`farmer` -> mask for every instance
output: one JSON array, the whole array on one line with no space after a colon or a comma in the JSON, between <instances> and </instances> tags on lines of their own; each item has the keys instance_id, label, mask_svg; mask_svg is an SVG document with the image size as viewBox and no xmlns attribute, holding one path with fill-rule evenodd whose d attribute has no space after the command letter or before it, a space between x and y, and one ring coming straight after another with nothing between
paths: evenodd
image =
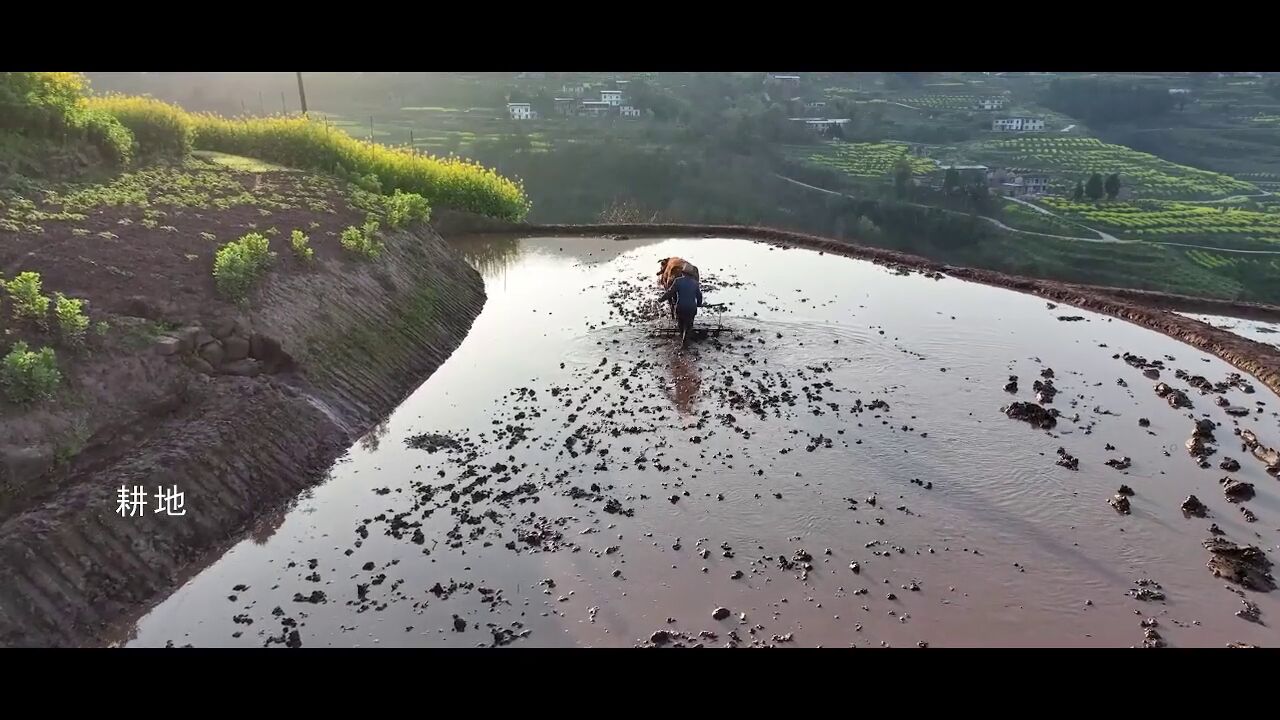
<instances>
[{"instance_id":1,"label":"farmer","mask_svg":"<svg viewBox=\"0 0 1280 720\"><path fill-rule=\"evenodd\" d=\"M678 274L660 300L672 303L678 322L679 333L683 344L687 344L689 332L692 328L697 309L703 304L703 298L696 275L692 274L681 268Z\"/></svg>"}]
</instances>

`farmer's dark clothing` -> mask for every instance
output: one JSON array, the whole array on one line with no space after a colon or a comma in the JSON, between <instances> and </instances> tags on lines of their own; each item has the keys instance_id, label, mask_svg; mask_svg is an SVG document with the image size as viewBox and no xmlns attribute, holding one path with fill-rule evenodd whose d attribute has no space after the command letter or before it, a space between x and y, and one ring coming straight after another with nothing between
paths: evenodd
<instances>
[{"instance_id":1,"label":"farmer's dark clothing","mask_svg":"<svg viewBox=\"0 0 1280 720\"><path fill-rule=\"evenodd\" d=\"M674 299L678 314L687 313L691 315L696 314L696 309L703 304L703 297L697 280L687 275L676 279L666 293L662 296L662 300L667 301Z\"/></svg>"}]
</instances>

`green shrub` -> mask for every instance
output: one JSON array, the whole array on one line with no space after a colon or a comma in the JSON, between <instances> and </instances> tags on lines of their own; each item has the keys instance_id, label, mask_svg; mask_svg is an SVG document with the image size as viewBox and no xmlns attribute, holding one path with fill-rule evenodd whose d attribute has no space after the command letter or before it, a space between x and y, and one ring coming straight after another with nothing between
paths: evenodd
<instances>
[{"instance_id":1,"label":"green shrub","mask_svg":"<svg viewBox=\"0 0 1280 720\"><path fill-rule=\"evenodd\" d=\"M28 404L53 395L61 381L61 374L57 367L56 356L53 349L45 347L38 352L29 350L25 342L20 341L15 343L8 354L0 362L0 384L8 401L20 404Z\"/></svg>"},{"instance_id":2,"label":"green shrub","mask_svg":"<svg viewBox=\"0 0 1280 720\"><path fill-rule=\"evenodd\" d=\"M426 199L416 193L406 193L397 189L392 196L385 198L384 203L388 225L392 228L399 228L409 222L429 219L431 209Z\"/></svg>"},{"instance_id":3,"label":"green shrub","mask_svg":"<svg viewBox=\"0 0 1280 720\"><path fill-rule=\"evenodd\" d=\"M55 293L55 315L61 335L67 341L72 344L78 344L83 341L89 325L89 319L83 312L83 301L79 299L69 298L60 293Z\"/></svg>"},{"instance_id":4,"label":"green shrub","mask_svg":"<svg viewBox=\"0 0 1280 720\"><path fill-rule=\"evenodd\" d=\"M504 219L519 220L529 211L529 202L522 185L474 162L458 158L437 158L406 147L393 147L357 140L339 129L301 117L282 117L229 119L209 114L193 115L195 128L194 147L253 157L292 167L333 172L343 167L346 177L372 191L374 180L380 193L397 189L422 195L432 207L449 207Z\"/></svg>"},{"instance_id":5,"label":"green shrub","mask_svg":"<svg viewBox=\"0 0 1280 720\"><path fill-rule=\"evenodd\" d=\"M362 227L348 227L342 232L340 240L342 248L370 259L375 259L380 255L383 246L377 235L379 224L375 219L368 219Z\"/></svg>"},{"instance_id":6,"label":"green shrub","mask_svg":"<svg viewBox=\"0 0 1280 720\"><path fill-rule=\"evenodd\" d=\"M305 262L312 262L314 255L314 250L309 245L309 237L300 230L295 229L291 232L290 241L291 247L296 256L301 260Z\"/></svg>"},{"instance_id":7,"label":"green shrub","mask_svg":"<svg viewBox=\"0 0 1280 720\"><path fill-rule=\"evenodd\" d=\"M47 324L47 314L50 301L48 297L41 295L42 280L39 272L27 271L21 273L6 283L5 287L13 305L13 316L19 320L29 320L35 322L43 327Z\"/></svg>"},{"instance_id":8,"label":"green shrub","mask_svg":"<svg viewBox=\"0 0 1280 720\"><path fill-rule=\"evenodd\" d=\"M133 137L131 132L113 116L89 105L86 95L87 81L81 73L55 72L2 72L0 76L0 128L14 130L29 136L57 139L72 137L83 138L99 149L108 160L121 165L128 163L132 156Z\"/></svg>"},{"instance_id":9,"label":"green shrub","mask_svg":"<svg viewBox=\"0 0 1280 720\"><path fill-rule=\"evenodd\" d=\"M189 113L177 106L149 97L129 96L117 94L112 94L88 99L89 109L100 111L116 119L133 134L139 149L144 153L162 153L183 156L191 150L194 131Z\"/></svg>"},{"instance_id":10,"label":"green shrub","mask_svg":"<svg viewBox=\"0 0 1280 720\"><path fill-rule=\"evenodd\" d=\"M274 257L269 248L269 241L264 235L257 233L249 233L237 240L226 243L216 252L213 273L217 288L224 296L237 301L244 301L252 285L269 267Z\"/></svg>"}]
</instances>

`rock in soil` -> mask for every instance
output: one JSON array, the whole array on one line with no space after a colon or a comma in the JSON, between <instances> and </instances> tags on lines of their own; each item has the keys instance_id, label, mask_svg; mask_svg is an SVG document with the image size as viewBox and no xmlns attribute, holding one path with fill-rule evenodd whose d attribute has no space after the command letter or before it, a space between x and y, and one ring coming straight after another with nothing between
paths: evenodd
<instances>
[{"instance_id":1,"label":"rock in soil","mask_svg":"<svg viewBox=\"0 0 1280 720\"><path fill-rule=\"evenodd\" d=\"M1220 463L1219 468L1228 472L1234 472L1240 469L1240 463L1235 459L1228 457L1224 457Z\"/></svg>"},{"instance_id":2,"label":"rock in soil","mask_svg":"<svg viewBox=\"0 0 1280 720\"><path fill-rule=\"evenodd\" d=\"M731 613L730 609L723 607L718 607L713 613L713 618L716 620L722 620L728 617Z\"/></svg>"}]
</instances>

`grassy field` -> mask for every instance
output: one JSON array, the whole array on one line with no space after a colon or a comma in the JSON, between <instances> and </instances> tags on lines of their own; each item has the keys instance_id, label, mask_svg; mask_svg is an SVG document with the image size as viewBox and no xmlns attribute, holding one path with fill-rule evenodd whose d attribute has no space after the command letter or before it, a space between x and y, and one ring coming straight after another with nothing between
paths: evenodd
<instances>
[{"instance_id":1,"label":"grassy field","mask_svg":"<svg viewBox=\"0 0 1280 720\"><path fill-rule=\"evenodd\" d=\"M907 144L893 143L858 143L828 142L814 146L785 146L784 152L789 159L837 170L854 177L867 178L879 178L891 175L896 162L904 157L909 159L916 175L924 175L935 171L938 167L932 160L909 156Z\"/></svg>"},{"instance_id":2,"label":"grassy field","mask_svg":"<svg viewBox=\"0 0 1280 720\"><path fill-rule=\"evenodd\" d=\"M1065 192L1072 188L1077 180L1085 180L1094 172L1102 174L1119 173L1124 194L1168 200L1185 199L1212 199L1258 192L1258 187L1226 175L1173 163L1152 155L1091 138L1034 136L982 142L965 148L972 161L1014 169L1049 173L1054 176L1058 191Z\"/></svg>"},{"instance_id":3,"label":"grassy field","mask_svg":"<svg viewBox=\"0 0 1280 720\"><path fill-rule=\"evenodd\" d=\"M1139 200L1128 202L1077 203L1063 197L1047 197L1040 200L1040 204L1059 214L1126 239L1153 241L1179 242L1251 250L1280 250L1280 206L1253 203L1260 211L1225 205L1194 204L1153 200Z\"/></svg>"}]
</instances>

